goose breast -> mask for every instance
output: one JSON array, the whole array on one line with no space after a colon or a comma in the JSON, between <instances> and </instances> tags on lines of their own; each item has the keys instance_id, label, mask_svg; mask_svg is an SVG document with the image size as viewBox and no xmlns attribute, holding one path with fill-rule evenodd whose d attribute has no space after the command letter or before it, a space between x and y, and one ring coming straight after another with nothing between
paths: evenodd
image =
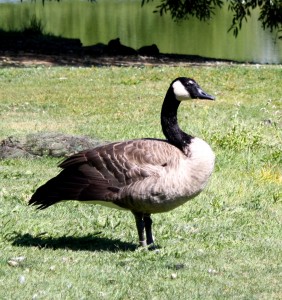
<instances>
[{"instance_id":1,"label":"goose breast","mask_svg":"<svg viewBox=\"0 0 282 300\"><path fill-rule=\"evenodd\" d=\"M148 156L152 159L137 168L141 168L148 176L133 182L121 189L118 196L120 200L120 205L124 205L130 209L146 213L157 213L169 211L181 205L201 192L206 185L214 167L214 163L215 157L213 152L209 145L204 141L198 138L193 138L189 147L189 155L187 156L177 148L167 143L158 147L160 141L152 141L157 151ZM155 160L159 160L157 164Z\"/></svg>"}]
</instances>

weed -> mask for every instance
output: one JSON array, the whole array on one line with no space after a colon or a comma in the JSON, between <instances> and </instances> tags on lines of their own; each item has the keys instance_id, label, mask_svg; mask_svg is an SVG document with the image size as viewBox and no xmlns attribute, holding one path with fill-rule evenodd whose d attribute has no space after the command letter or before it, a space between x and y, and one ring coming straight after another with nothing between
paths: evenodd
<instances>
[{"instance_id":1,"label":"weed","mask_svg":"<svg viewBox=\"0 0 282 300\"><path fill-rule=\"evenodd\" d=\"M262 142L263 138L261 134L257 130L253 128L247 128L243 126L238 125L234 125L224 133L220 132L214 132L211 138L211 142L221 148L225 150L241 151L245 149L255 150L261 147Z\"/></svg>"}]
</instances>

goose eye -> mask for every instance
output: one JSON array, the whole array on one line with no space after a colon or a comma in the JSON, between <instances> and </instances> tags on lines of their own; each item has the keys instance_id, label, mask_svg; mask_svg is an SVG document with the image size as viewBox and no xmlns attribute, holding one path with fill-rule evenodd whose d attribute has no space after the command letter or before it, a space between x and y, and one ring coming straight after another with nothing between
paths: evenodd
<instances>
[{"instance_id":1,"label":"goose eye","mask_svg":"<svg viewBox=\"0 0 282 300\"><path fill-rule=\"evenodd\" d=\"M194 86L195 86L195 82L191 80L187 81L186 81L184 85L186 88L190 88Z\"/></svg>"}]
</instances>

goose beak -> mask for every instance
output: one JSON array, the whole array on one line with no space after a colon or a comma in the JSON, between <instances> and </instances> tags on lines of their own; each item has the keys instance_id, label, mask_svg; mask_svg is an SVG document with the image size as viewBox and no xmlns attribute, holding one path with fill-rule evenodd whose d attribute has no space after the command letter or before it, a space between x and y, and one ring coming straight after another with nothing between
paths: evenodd
<instances>
[{"instance_id":1,"label":"goose beak","mask_svg":"<svg viewBox=\"0 0 282 300\"><path fill-rule=\"evenodd\" d=\"M215 100L215 97L209 94L208 94L205 92L200 88L198 88L197 90L198 94L197 92L197 98L200 99Z\"/></svg>"}]
</instances>

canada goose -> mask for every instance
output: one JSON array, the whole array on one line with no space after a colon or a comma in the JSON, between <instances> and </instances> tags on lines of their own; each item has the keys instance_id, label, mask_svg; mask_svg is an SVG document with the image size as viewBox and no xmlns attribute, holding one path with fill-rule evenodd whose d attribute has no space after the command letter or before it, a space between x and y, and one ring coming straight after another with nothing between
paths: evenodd
<instances>
[{"instance_id":1,"label":"canada goose","mask_svg":"<svg viewBox=\"0 0 282 300\"><path fill-rule=\"evenodd\" d=\"M215 157L210 147L205 141L184 132L179 128L177 118L177 110L181 101L198 98L203 99L214 100L214 97L204 92L192 78L179 77L171 83L164 99L161 112L161 123L163 132L167 140L144 138L112 143L80 152L71 156L62 162L59 167L63 169L59 174L37 189L29 201L30 205L38 205L38 209L43 209L63 200L75 200L129 210L133 213L135 217L140 246L150 245L154 243L151 227L152 221L150 215L154 213L167 212L183 204L190 199L198 195L204 188L213 170Z\"/></svg>"}]
</instances>

